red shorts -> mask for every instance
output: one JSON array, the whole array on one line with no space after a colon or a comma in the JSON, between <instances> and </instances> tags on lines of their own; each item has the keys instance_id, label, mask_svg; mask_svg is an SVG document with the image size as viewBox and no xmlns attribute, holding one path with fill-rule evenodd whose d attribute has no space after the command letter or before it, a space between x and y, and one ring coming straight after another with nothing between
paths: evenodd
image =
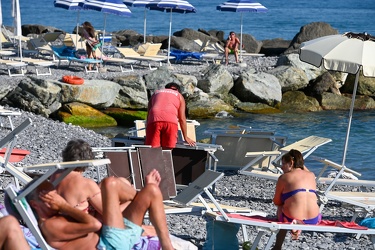
<instances>
[{"instance_id":1,"label":"red shorts","mask_svg":"<svg viewBox=\"0 0 375 250\"><path fill-rule=\"evenodd\" d=\"M150 145L153 147L174 148L175 148L177 141L178 129L178 125L174 123L166 122L153 122L155 123L147 124L146 130L146 134L145 145Z\"/></svg>"}]
</instances>

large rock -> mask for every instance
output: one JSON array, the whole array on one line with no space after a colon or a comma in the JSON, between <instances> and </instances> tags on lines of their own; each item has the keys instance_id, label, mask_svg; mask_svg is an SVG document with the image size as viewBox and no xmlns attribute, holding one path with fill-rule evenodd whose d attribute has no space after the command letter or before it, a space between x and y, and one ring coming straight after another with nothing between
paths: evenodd
<instances>
[{"instance_id":1,"label":"large rock","mask_svg":"<svg viewBox=\"0 0 375 250\"><path fill-rule=\"evenodd\" d=\"M278 79L274 76L263 72L256 74L249 73L244 71L240 76L235 82L232 93L237 97L243 102L261 103L266 104L270 106L275 106L281 102L281 96L282 98L281 90L281 86Z\"/></svg>"},{"instance_id":2,"label":"large rock","mask_svg":"<svg viewBox=\"0 0 375 250\"><path fill-rule=\"evenodd\" d=\"M242 41L244 47L243 48L246 52L251 53L259 53L262 47L262 43L261 41L257 41L252 35L247 34L243 34ZM240 34L237 34L238 37L240 37Z\"/></svg>"},{"instance_id":3,"label":"large rock","mask_svg":"<svg viewBox=\"0 0 375 250\"><path fill-rule=\"evenodd\" d=\"M349 96L341 95L334 95L336 94L326 92L322 94L320 102L323 109L328 110L348 110L350 107L352 98ZM359 110L374 109L375 107L375 102L371 97L365 96L356 96L355 105L354 104L354 109Z\"/></svg>"},{"instance_id":4,"label":"large rock","mask_svg":"<svg viewBox=\"0 0 375 250\"><path fill-rule=\"evenodd\" d=\"M288 65L293 66L300 69L304 71L309 81L316 78L317 77L327 70L322 68L318 68L310 64L304 62L299 59L299 54L289 54L287 55L281 55L278 59L276 65L276 67L284 65Z\"/></svg>"},{"instance_id":5,"label":"large rock","mask_svg":"<svg viewBox=\"0 0 375 250\"><path fill-rule=\"evenodd\" d=\"M55 27L50 26L46 26L37 24L26 24L21 26L23 36L27 36L30 34L40 34L52 32L61 32L65 33L64 31L59 29Z\"/></svg>"},{"instance_id":6,"label":"large rock","mask_svg":"<svg viewBox=\"0 0 375 250\"><path fill-rule=\"evenodd\" d=\"M289 91L285 93L284 93L282 97L282 101L280 105L280 110L284 112L303 112L318 111L322 110L322 109L319 104L319 103L315 98L307 96L301 91Z\"/></svg>"},{"instance_id":7,"label":"large rock","mask_svg":"<svg viewBox=\"0 0 375 250\"><path fill-rule=\"evenodd\" d=\"M230 73L229 73L224 65L219 65L213 64L209 66L202 72L203 74L203 79L199 80L198 81L198 87L202 90L207 93L228 94L234 84L233 79Z\"/></svg>"},{"instance_id":8,"label":"large rock","mask_svg":"<svg viewBox=\"0 0 375 250\"><path fill-rule=\"evenodd\" d=\"M194 96L190 97L187 102L188 118L192 119L213 118L219 111L234 112L233 107L229 105L222 100L217 97L217 95L204 93L203 91L199 90L194 93Z\"/></svg>"},{"instance_id":9,"label":"large rock","mask_svg":"<svg viewBox=\"0 0 375 250\"><path fill-rule=\"evenodd\" d=\"M242 111L249 113L263 114L280 113L280 110L278 109L265 104L259 103L241 102L234 106L239 110Z\"/></svg>"},{"instance_id":10,"label":"large rock","mask_svg":"<svg viewBox=\"0 0 375 250\"><path fill-rule=\"evenodd\" d=\"M58 112L59 118L64 122L68 124L78 125L84 127L98 127L117 126L117 123L115 119L87 105L77 102L70 103L64 104L62 110Z\"/></svg>"},{"instance_id":11,"label":"large rock","mask_svg":"<svg viewBox=\"0 0 375 250\"><path fill-rule=\"evenodd\" d=\"M359 95L367 95L373 97L375 97L375 78L371 77L367 77L363 76L362 71L361 71L359 75L357 93ZM345 82L345 83L341 89L342 93L349 93L349 94L353 93L353 89L355 80L355 75L351 74L348 74L348 76Z\"/></svg>"},{"instance_id":12,"label":"large rock","mask_svg":"<svg viewBox=\"0 0 375 250\"><path fill-rule=\"evenodd\" d=\"M285 54L292 53L298 53L298 49L300 48L301 43L321 37L330 35L334 35L338 34L338 30L334 29L330 24L323 22L314 22L308 24L301 27L299 33L296 34L291 43L291 45L285 52Z\"/></svg>"},{"instance_id":13,"label":"large rock","mask_svg":"<svg viewBox=\"0 0 375 250\"><path fill-rule=\"evenodd\" d=\"M262 46L260 52L261 53L266 55L264 56L278 56L283 53L289 48L291 41L292 40L286 40L279 38L274 38L276 39L267 40L263 40L262 42Z\"/></svg>"},{"instance_id":14,"label":"large rock","mask_svg":"<svg viewBox=\"0 0 375 250\"><path fill-rule=\"evenodd\" d=\"M171 82L174 82L181 85L181 83L170 71L167 66L162 66L164 67L160 67L156 70L152 71L149 73L143 76L145 81L149 96L150 97L154 92L156 90L164 88L165 85Z\"/></svg>"},{"instance_id":15,"label":"large rock","mask_svg":"<svg viewBox=\"0 0 375 250\"><path fill-rule=\"evenodd\" d=\"M316 97L320 96L325 92L329 92L337 95L341 95L338 85L335 79L329 72L325 72L320 76L310 82L306 88L304 90L305 93L310 96Z\"/></svg>"},{"instance_id":16,"label":"large rock","mask_svg":"<svg viewBox=\"0 0 375 250\"><path fill-rule=\"evenodd\" d=\"M268 71L267 73L272 75L274 76L278 79L283 93L289 91L296 90L304 88L308 85L309 81L305 73L302 69L296 67L290 66L280 66L275 68Z\"/></svg>"},{"instance_id":17,"label":"large rock","mask_svg":"<svg viewBox=\"0 0 375 250\"><path fill-rule=\"evenodd\" d=\"M219 39L217 37L217 32L215 32L215 34L201 30L198 30L198 31L188 28L185 28L172 34L175 35L173 36L184 38L191 41L198 39L202 41L207 41L209 40L214 43L219 41Z\"/></svg>"},{"instance_id":18,"label":"large rock","mask_svg":"<svg viewBox=\"0 0 375 250\"><path fill-rule=\"evenodd\" d=\"M102 80L86 80L83 85L72 85L56 80L46 80L30 77L21 81L17 88L10 92L2 101L3 102L11 106L20 108L24 110L28 111L48 117L59 109L62 103L78 102L87 104L93 107L100 108L110 107L113 103L119 91L120 87L118 84L110 81Z\"/></svg>"},{"instance_id":19,"label":"large rock","mask_svg":"<svg viewBox=\"0 0 375 250\"><path fill-rule=\"evenodd\" d=\"M141 109L147 109L148 103L147 89L145 82L141 76L137 75L128 75L120 77L114 78L113 81L117 83L120 87L118 94L115 99L112 106L118 108Z\"/></svg>"}]
</instances>

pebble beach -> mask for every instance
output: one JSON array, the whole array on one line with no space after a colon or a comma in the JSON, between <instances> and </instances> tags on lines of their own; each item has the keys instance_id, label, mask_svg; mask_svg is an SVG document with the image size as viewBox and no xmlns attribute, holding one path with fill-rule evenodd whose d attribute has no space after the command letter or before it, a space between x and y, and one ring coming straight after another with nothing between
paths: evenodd
<instances>
[{"instance_id":1,"label":"pebble beach","mask_svg":"<svg viewBox=\"0 0 375 250\"><path fill-rule=\"evenodd\" d=\"M102 147L111 146L111 139L96 133L91 130L45 118L41 116L9 107L3 107L7 109L21 111L23 115L12 117L15 127L28 117L34 123L17 137L16 148L26 149L32 153L14 165L21 167L42 163L61 161L61 152L69 140L79 138L86 140L93 147ZM215 196L218 201L223 204L244 207L265 212L271 217L275 216L276 208L273 204L272 200L275 188L275 183L252 177L241 175L234 172L225 172L225 176L217 183ZM284 243L284 249L369 249L372 245L369 236L363 235L357 240L354 235L342 234L307 232L303 232L298 241L292 241L289 234ZM202 216L190 215L167 215L170 233L191 242L201 249L206 237L205 220ZM88 80L92 79L99 80L109 80L125 74L146 74L150 72L146 66L134 66L134 72L126 73L121 73L118 66L106 66L106 72L85 74L82 65L76 64L69 68L64 63L60 68L52 67L52 76L38 76L42 79L60 79L65 75L75 75ZM331 200L322 211L323 219L332 220L341 220L350 221L353 211ZM207 63L192 61L184 64L172 64L171 70L177 73L194 75L199 78L203 69L207 67ZM258 71L265 71L276 65L277 57L249 57L245 59L248 66ZM16 77L10 78L5 71L0 76L0 88L15 88L23 78L30 76L36 77L31 66L25 77ZM231 62L227 67L234 77L245 68L233 62L233 57ZM0 129L0 136L3 137L9 132L7 120L2 117L5 127ZM250 243L255 239L257 231L254 227L248 227ZM97 174L95 169L89 169L85 175L96 180ZM8 176L0 175L3 188L12 180ZM341 186L337 190L357 191L357 188ZM264 248L267 237L263 237L260 244L260 248ZM104 167L100 169L102 177L106 175ZM241 230L238 235L240 243L242 239ZM357 221L358 223L364 216L360 215ZM4 193L1 190L1 203ZM324 190L324 185L318 188Z\"/></svg>"}]
</instances>

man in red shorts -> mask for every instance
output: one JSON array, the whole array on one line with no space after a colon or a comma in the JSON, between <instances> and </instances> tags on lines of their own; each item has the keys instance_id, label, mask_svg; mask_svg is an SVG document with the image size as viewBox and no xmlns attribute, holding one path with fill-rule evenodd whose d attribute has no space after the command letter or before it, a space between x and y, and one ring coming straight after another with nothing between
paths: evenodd
<instances>
[{"instance_id":1,"label":"man in red shorts","mask_svg":"<svg viewBox=\"0 0 375 250\"><path fill-rule=\"evenodd\" d=\"M165 89L157 90L155 91L150 100L148 106L148 113L146 131L146 137L145 144L154 147L163 147L163 149L174 149L177 142L178 132L178 124L179 122L184 139L190 146L194 146L195 142L187 136L187 128L185 112L186 106L184 98L180 93L180 87L178 84L171 82L166 85Z\"/></svg>"}]
</instances>

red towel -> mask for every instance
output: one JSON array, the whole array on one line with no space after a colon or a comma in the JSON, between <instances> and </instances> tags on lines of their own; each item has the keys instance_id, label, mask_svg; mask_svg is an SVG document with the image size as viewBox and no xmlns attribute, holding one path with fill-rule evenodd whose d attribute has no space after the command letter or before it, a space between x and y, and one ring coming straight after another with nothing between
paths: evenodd
<instances>
[{"instance_id":1,"label":"red towel","mask_svg":"<svg viewBox=\"0 0 375 250\"><path fill-rule=\"evenodd\" d=\"M343 227L351 229L363 230L367 230L369 228L362 226L361 226L354 222L340 221L333 221L327 220L323 220L317 225L326 226L332 226Z\"/></svg>"}]
</instances>

